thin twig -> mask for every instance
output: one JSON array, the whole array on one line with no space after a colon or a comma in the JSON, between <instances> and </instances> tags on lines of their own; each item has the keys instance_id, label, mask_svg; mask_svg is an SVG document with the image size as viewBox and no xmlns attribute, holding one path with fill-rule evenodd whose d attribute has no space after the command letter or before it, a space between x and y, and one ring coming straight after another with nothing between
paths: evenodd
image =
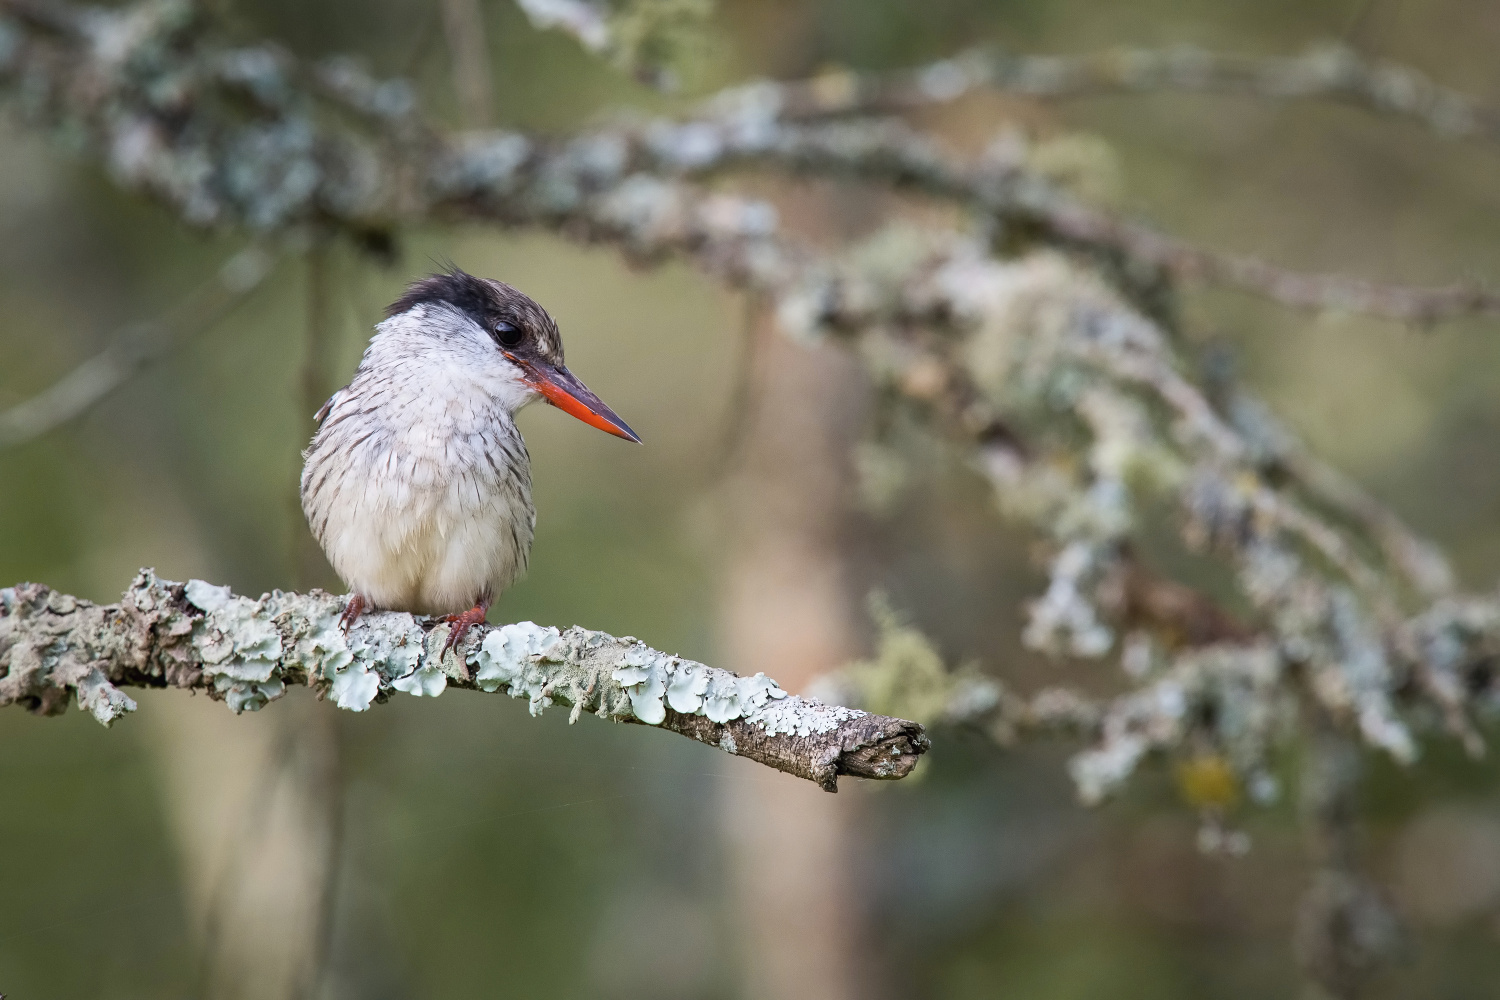
<instances>
[{"instance_id":1,"label":"thin twig","mask_svg":"<svg viewBox=\"0 0 1500 1000\"><path fill-rule=\"evenodd\" d=\"M1298 272L1247 256L1200 248L1189 242L1087 204L1011 164L964 164L940 148L932 139L897 120L785 124L774 142L733 143L729 124L718 155L684 172L701 174L759 163L811 174L841 174L903 187L924 195L957 202L1009 224L1034 239L1087 251L1122 256L1138 266L1156 267L1182 281L1223 286L1256 294L1291 308L1355 313L1420 325L1466 316L1500 317L1500 292L1469 284L1429 287L1382 283L1344 276Z\"/></svg>"},{"instance_id":2,"label":"thin twig","mask_svg":"<svg viewBox=\"0 0 1500 1000\"><path fill-rule=\"evenodd\" d=\"M478 0L440 0L444 29L448 46L453 83L466 128L486 128L492 124L493 84L483 16Z\"/></svg>"},{"instance_id":3,"label":"thin twig","mask_svg":"<svg viewBox=\"0 0 1500 1000\"><path fill-rule=\"evenodd\" d=\"M737 356L729 398L724 408L723 424L718 436L719 442L709 465L706 482L718 483L738 464L750 425L760 403L762 392L765 336L771 333L773 325L768 318L768 305L764 296L752 291L743 296Z\"/></svg>"},{"instance_id":4,"label":"thin twig","mask_svg":"<svg viewBox=\"0 0 1500 1000\"><path fill-rule=\"evenodd\" d=\"M1219 285L1257 294L1291 308L1362 314L1422 326L1462 316L1500 317L1500 292L1468 284L1428 287L1381 283L1338 275L1305 273L1283 268L1252 257L1199 248L1181 239L1080 204L1061 205L1043 217L1054 233L1091 247L1113 249L1137 261L1161 267L1180 280Z\"/></svg>"},{"instance_id":5,"label":"thin twig","mask_svg":"<svg viewBox=\"0 0 1500 1000\"><path fill-rule=\"evenodd\" d=\"M1455 586L1455 577L1449 562L1435 545L1417 535L1396 515L1351 478L1306 450L1302 449L1287 458L1287 464L1293 475L1317 497L1359 522L1380 546L1392 564L1404 573L1420 595L1430 600L1451 594Z\"/></svg>"},{"instance_id":6,"label":"thin twig","mask_svg":"<svg viewBox=\"0 0 1500 1000\"><path fill-rule=\"evenodd\" d=\"M1174 92L1241 96L1272 100L1310 99L1331 101L1374 112L1412 118L1444 137L1470 137L1500 141L1500 112L1460 92L1436 83L1419 70L1390 62L1367 59L1345 44L1335 42L1317 46L1298 56L1255 56L1211 52L1188 46L1162 49L1124 49L1074 56L1013 55L977 49L915 69L888 74L867 74L837 70L806 80L752 85L779 102L785 118L806 118L905 111L948 102L986 88L1045 99Z\"/></svg>"},{"instance_id":7,"label":"thin twig","mask_svg":"<svg viewBox=\"0 0 1500 1000\"><path fill-rule=\"evenodd\" d=\"M212 328L243 302L271 271L271 259L264 251L254 247L235 254L207 282L161 319L131 324L119 329L105 349L42 392L0 414L0 450L30 441L77 417L161 355L185 341Z\"/></svg>"}]
</instances>

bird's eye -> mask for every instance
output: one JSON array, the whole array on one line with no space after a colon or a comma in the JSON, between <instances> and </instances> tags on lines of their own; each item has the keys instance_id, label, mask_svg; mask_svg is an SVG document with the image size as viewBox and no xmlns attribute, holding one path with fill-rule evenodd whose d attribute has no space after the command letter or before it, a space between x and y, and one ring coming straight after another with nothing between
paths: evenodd
<instances>
[{"instance_id":1,"label":"bird's eye","mask_svg":"<svg viewBox=\"0 0 1500 1000\"><path fill-rule=\"evenodd\" d=\"M522 331L516 326L508 322L500 321L495 324L494 329L495 337L502 346L509 348L517 347L523 339Z\"/></svg>"}]
</instances>

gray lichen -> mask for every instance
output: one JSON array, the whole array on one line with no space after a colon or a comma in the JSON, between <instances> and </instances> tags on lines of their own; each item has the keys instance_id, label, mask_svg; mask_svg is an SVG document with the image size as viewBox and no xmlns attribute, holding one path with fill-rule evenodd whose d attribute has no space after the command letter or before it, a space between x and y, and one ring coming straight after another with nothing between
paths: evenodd
<instances>
[{"instance_id":1,"label":"gray lichen","mask_svg":"<svg viewBox=\"0 0 1500 1000\"><path fill-rule=\"evenodd\" d=\"M459 654L442 655L447 626L400 612L366 613L345 634L339 624L344 600L320 591L303 594L274 591L255 600L196 579L184 585L161 580L148 570L141 573L118 605L100 607L29 583L0 590L0 705L22 703L46 715L61 712L72 698L107 726L136 707L122 686L173 686L205 690L235 713L258 710L283 695L290 684L306 684L343 709L360 712L396 693L435 698L454 686L527 698L533 716L556 702L572 707L571 722L584 713L676 731L833 788L838 773L890 778L907 774L928 743L917 724L790 696L766 676L743 677L652 649L638 640L573 627L562 631L525 622L498 627L477 626Z\"/></svg>"},{"instance_id":2,"label":"gray lichen","mask_svg":"<svg viewBox=\"0 0 1500 1000\"><path fill-rule=\"evenodd\" d=\"M527 698L533 716L556 702L572 706L571 722L586 710L607 717L660 726L670 711L685 716L700 716L717 725L742 720L770 736L816 737L835 732L842 724L863 717L864 712L793 698L763 674L744 677L655 650L632 638L617 638L575 627L564 631L523 622L492 629L468 658L478 668L474 680L483 691L506 689L513 697Z\"/></svg>"},{"instance_id":3,"label":"gray lichen","mask_svg":"<svg viewBox=\"0 0 1500 1000\"><path fill-rule=\"evenodd\" d=\"M850 303L881 302L859 344L877 377L922 409L942 402L945 385L971 400L952 420L961 427L983 429L971 464L991 484L1001 511L1034 527L1049 543L1046 588L1029 606L1023 642L1049 655L1082 659L1119 658L1121 691L1111 697L1021 695L984 676L967 685L967 704L956 707L959 674L932 667L936 655L908 634L895 644L887 627L878 660L849 669L840 680L851 703L888 708L890 691L914 718L979 725L1006 741L1025 728L1068 728L1088 741L1069 768L1082 799L1092 803L1117 790L1150 755L1190 757L1212 751L1244 789L1273 789L1271 751L1298 731L1298 707L1311 704L1399 762L1412 762L1434 721L1476 752L1483 745L1472 715L1495 707L1495 687L1483 666L1500 636L1493 598L1443 599L1425 611L1411 599L1445 593L1452 575L1439 554L1358 490L1311 464L1299 443L1239 388L1226 406L1189 375L1168 332L1079 262L1045 251L1001 261L978 239L902 237L915 252L898 274L864 270L865 253L851 252L839 274L838 299L822 298L821 324L847 323ZM1257 624L1228 626L1225 613L1213 610L1210 622L1150 619L1165 612L1123 595L1145 509L1175 506L1185 546L1224 560ZM928 315L945 336L920 338L878 319L888 311L910 323ZM1182 615L1185 587L1174 583L1168 598ZM860 289L864 280L881 283L877 295Z\"/></svg>"}]
</instances>

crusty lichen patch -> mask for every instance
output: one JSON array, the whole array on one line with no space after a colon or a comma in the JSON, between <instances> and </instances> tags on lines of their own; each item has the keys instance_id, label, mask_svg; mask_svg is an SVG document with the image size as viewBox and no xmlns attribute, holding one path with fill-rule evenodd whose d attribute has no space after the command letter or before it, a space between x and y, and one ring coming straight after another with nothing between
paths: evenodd
<instances>
[{"instance_id":1,"label":"crusty lichen patch","mask_svg":"<svg viewBox=\"0 0 1500 1000\"><path fill-rule=\"evenodd\" d=\"M698 715L720 724L743 719L774 735L808 736L832 732L842 723L865 713L791 697L764 673L747 678L653 649L632 637L618 638L576 627L563 631L526 622L492 628L468 659L477 668L476 681L484 691L506 690L514 697L527 697L533 716L558 701L572 706L571 722L585 710L610 718L629 718L648 725L661 725L669 709L684 715Z\"/></svg>"},{"instance_id":2,"label":"crusty lichen patch","mask_svg":"<svg viewBox=\"0 0 1500 1000\"><path fill-rule=\"evenodd\" d=\"M319 591L302 594L273 591L254 600L200 580L172 584L145 569L117 605L99 606L30 583L0 590L0 706L20 702L43 714L57 714L73 699L106 726L137 707L122 686L184 687L204 690L236 714L260 709L295 684L307 684L340 708L360 712L396 693L435 698L451 687L496 691L527 699L534 716L556 702L571 706L570 722L583 713L666 728L834 789L838 774L896 778L908 772L928 744L917 724L790 696L766 675L743 677L653 649L638 640L574 627L563 631L526 622L496 627L479 625L457 653L445 653L446 625L398 611L366 613L346 633L339 624L345 599Z\"/></svg>"}]
</instances>

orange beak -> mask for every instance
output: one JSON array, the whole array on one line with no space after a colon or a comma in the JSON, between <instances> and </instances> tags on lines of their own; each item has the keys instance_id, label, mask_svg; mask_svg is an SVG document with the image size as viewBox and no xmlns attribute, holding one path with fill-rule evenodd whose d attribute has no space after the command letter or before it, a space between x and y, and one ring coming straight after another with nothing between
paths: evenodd
<instances>
[{"instance_id":1,"label":"orange beak","mask_svg":"<svg viewBox=\"0 0 1500 1000\"><path fill-rule=\"evenodd\" d=\"M527 366L531 384L541 392L550 404L594 427L621 438L641 444L639 436L619 417L564 366L555 366L542 362Z\"/></svg>"}]
</instances>

